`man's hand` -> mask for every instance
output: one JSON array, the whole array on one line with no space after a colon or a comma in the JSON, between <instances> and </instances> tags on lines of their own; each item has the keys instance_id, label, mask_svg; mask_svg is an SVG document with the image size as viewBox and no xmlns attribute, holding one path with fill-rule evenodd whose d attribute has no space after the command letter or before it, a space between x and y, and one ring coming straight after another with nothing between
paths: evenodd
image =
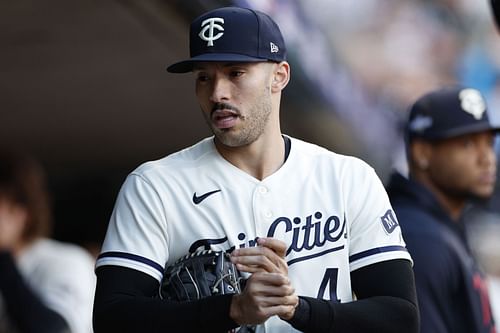
<instances>
[{"instance_id":1,"label":"man's hand","mask_svg":"<svg viewBox=\"0 0 500 333\"><path fill-rule=\"evenodd\" d=\"M298 300L288 279L280 274L276 273L256 272L247 280L245 288L241 294L233 296L230 311L230 315L233 320L239 324L249 324L251 325L263 323L270 317L274 315L283 316L293 316L294 309Z\"/></svg>"},{"instance_id":2,"label":"man's hand","mask_svg":"<svg viewBox=\"0 0 500 333\"><path fill-rule=\"evenodd\" d=\"M254 247L240 249L236 249L232 252L231 257L232 262L236 264L237 267L240 271L252 273L259 272L280 273L286 276L288 275L288 267L284 258L286 251L286 244L279 240L271 238L259 238L257 241L258 246Z\"/></svg>"},{"instance_id":3,"label":"man's hand","mask_svg":"<svg viewBox=\"0 0 500 333\"><path fill-rule=\"evenodd\" d=\"M233 297L230 313L231 318L240 324L259 324L265 321L271 316L276 315L283 319L288 319L292 318L296 307L298 303L298 297L288 277L288 267L285 260L286 248L286 244L279 240L271 238L258 238L256 247L237 249L232 252L231 259L236 265L239 270L243 272L253 273L251 277L247 280L245 288L241 294Z\"/></svg>"}]
</instances>

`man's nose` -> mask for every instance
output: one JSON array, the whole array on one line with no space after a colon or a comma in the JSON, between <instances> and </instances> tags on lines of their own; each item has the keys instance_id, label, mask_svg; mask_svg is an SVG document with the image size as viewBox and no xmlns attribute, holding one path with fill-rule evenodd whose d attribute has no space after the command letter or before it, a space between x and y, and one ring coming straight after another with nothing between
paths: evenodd
<instances>
[{"instance_id":1,"label":"man's nose","mask_svg":"<svg viewBox=\"0 0 500 333\"><path fill-rule=\"evenodd\" d=\"M224 101L226 101L230 99L231 86L231 82L228 80L222 77L217 76L213 79L212 84L212 89L210 98L212 102L217 103Z\"/></svg>"}]
</instances>

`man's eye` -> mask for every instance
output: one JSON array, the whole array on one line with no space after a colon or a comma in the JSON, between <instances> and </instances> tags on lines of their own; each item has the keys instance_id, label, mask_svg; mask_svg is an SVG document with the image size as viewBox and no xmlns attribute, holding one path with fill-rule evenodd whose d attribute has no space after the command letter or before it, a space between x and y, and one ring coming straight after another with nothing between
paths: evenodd
<instances>
[{"instance_id":1,"label":"man's eye","mask_svg":"<svg viewBox=\"0 0 500 333\"><path fill-rule=\"evenodd\" d=\"M462 141L462 146L465 148L472 148L476 145L475 144L474 140L470 138L467 138Z\"/></svg>"},{"instance_id":2,"label":"man's eye","mask_svg":"<svg viewBox=\"0 0 500 333\"><path fill-rule=\"evenodd\" d=\"M243 75L244 72L242 71L235 71L237 70L231 72L231 74L232 77L241 77L239 76Z\"/></svg>"},{"instance_id":3,"label":"man's eye","mask_svg":"<svg viewBox=\"0 0 500 333\"><path fill-rule=\"evenodd\" d=\"M208 81L208 77L207 75L203 75L201 74L197 76L197 81L201 82L205 82Z\"/></svg>"}]
</instances>

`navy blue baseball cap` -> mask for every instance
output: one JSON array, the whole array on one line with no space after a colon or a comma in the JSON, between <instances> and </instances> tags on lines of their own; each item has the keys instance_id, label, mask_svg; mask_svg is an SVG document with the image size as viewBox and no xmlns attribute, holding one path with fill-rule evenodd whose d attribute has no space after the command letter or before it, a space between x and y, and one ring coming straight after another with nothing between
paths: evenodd
<instances>
[{"instance_id":1,"label":"navy blue baseball cap","mask_svg":"<svg viewBox=\"0 0 500 333\"><path fill-rule=\"evenodd\" d=\"M466 87L458 86L452 87L447 87L432 91L423 95L411 106L408 121L406 125L406 137L409 143L416 138L432 141L450 138L466 134L470 134L489 130L497 132L500 128L491 124L488 115L487 105L483 96L478 90Z\"/></svg>"},{"instance_id":2,"label":"navy blue baseball cap","mask_svg":"<svg viewBox=\"0 0 500 333\"><path fill-rule=\"evenodd\" d=\"M210 11L198 17L190 25L190 59L175 63L166 68L169 73L184 73L192 71L193 63L210 61L225 62L263 62L267 61L280 62L286 60L286 49L283 37L278 26L268 15L255 10L237 7L225 7Z\"/></svg>"}]
</instances>

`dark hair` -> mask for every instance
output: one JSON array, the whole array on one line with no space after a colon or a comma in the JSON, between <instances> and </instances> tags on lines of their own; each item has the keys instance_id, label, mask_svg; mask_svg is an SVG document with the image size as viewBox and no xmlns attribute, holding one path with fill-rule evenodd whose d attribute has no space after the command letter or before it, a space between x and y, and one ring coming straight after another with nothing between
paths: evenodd
<instances>
[{"instance_id":1,"label":"dark hair","mask_svg":"<svg viewBox=\"0 0 500 333\"><path fill-rule=\"evenodd\" d=\"M29 241L42 236L49 236L51 229L51 214L45 174L40 164L33 158L24 154L6 150L0 150L0 200L6 200L24 207L27 212L27 221L25 229L23 233L23 239Z\"/></svg>"}]
</instances>

